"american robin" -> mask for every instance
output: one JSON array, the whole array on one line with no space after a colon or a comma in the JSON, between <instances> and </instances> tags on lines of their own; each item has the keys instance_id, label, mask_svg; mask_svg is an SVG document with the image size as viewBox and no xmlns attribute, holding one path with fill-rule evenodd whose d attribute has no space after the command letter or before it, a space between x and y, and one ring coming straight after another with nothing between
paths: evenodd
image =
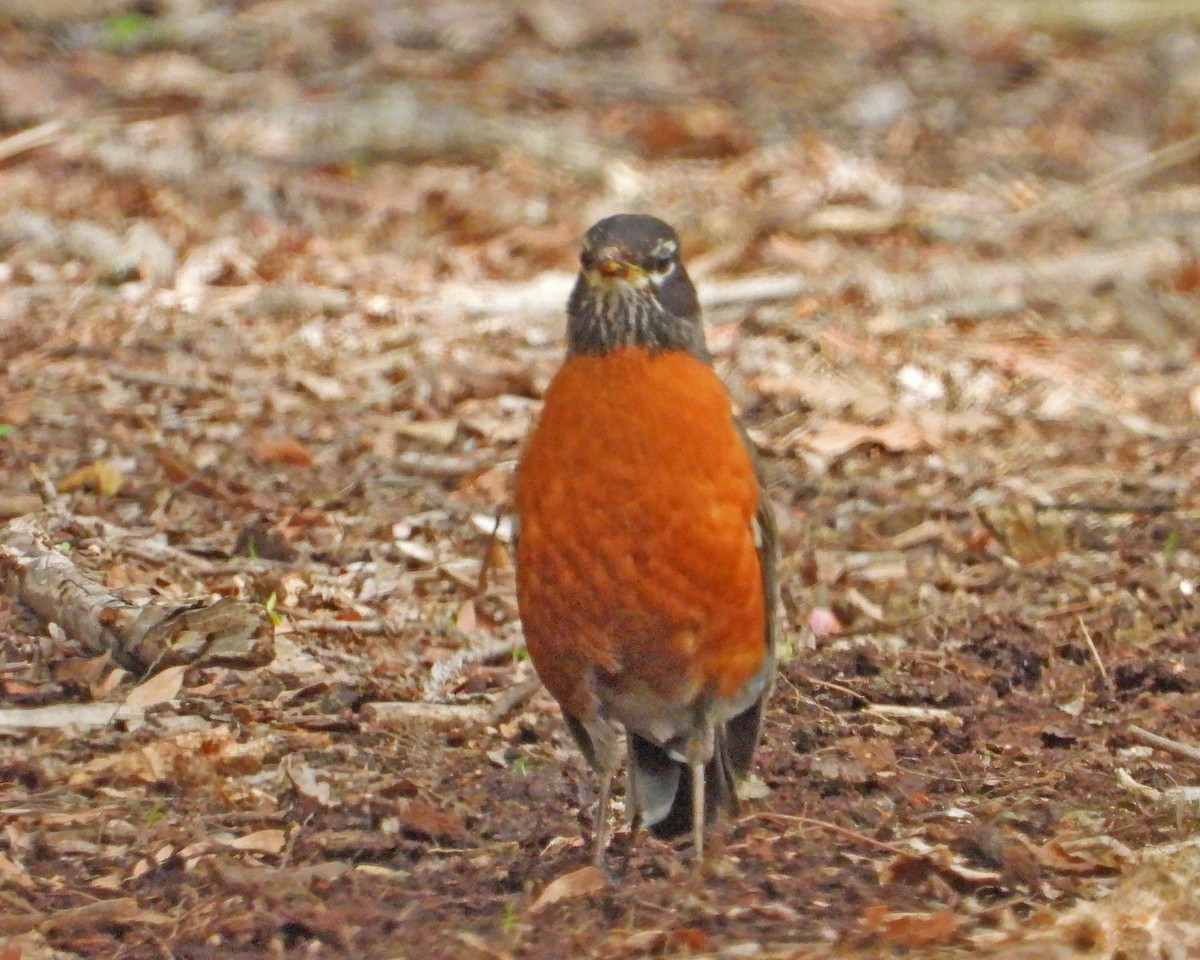
<instances>
[{"instance_id":1,"label":"american robin","mask_svg":"<svg viewBox=\"0 0 1200 960\"><path fill-rule=\"evenodd\" d=\"M519 610L531 659L558 704L583 754L600 776L594 835L596 862L604 860L611 781L621 761L616 723L624 727L628 765L626 802L634 836L641 822L662 838L692 832L697 863L703 859L704 828L722 811L737 812L735 782L750 766L775 668L776 537L772 514L747 436L732 412L730 397L710 362L696 292L680 259L678 235L668 224L647 215L615 215L599 221L584 235L579 276L569 299L566 360L545 393L542 415L528 441L517 474L518 537L516 555Z\"/></svg>"}]
</instances>

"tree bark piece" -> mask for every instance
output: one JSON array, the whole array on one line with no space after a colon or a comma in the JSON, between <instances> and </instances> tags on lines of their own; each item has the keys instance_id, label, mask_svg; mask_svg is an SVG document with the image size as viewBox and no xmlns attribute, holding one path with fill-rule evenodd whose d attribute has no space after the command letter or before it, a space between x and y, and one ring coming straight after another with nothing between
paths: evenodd
<instances>
[{"instance_id":1,"label":"tree bark piece","mask_svg":"<svg viewBox=\"0 0 1200 960\"><path fill-rule=\"evenodd\" d=\"M28 516L13 520L0 529L0 588L29 607L44 621L56 623L92 655L110 651L117 662L138 672L181 664L221 664L240 667L262 666L274 657L273 623L263 606L231 598L177 604L156 600L140 607L90 579L64 553L54 548L50 536L38 517Z\"/></svg>"}]
</instances>

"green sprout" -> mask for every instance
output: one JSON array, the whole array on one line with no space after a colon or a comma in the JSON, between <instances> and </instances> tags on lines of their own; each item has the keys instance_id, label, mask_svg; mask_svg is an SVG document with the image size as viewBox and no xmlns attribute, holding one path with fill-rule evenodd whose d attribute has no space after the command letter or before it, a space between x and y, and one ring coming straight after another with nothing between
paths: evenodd
<instances>
[{"instance_id":1,"label":"green sprout","mask_svg":"<svg viewBox=\"0 0 1200 960\"><path fill-rule=\"evenodd\" d=\"M141 13L130 11L111 17L104 25L104 34L106 45L113 50L127 49L136 45L142 41L149 30L151 23L150 18Z\"/></svg>"},{"instance_id":2,"label":"green sprout","mask_svg":"<svg viewBox=\"0 0 1200 960\"><path fill-rule=\"evenodd\" d=\"M161 799L156 799L146 814L146 825L150 827L154 826L158 821L162 819L166 812L166 803Z\"/></svg>"},{"instance_id":3,"label":"green sprout","mask_svg":"<svg viewBox=\"0 0 1200 960\"><path fill-rule=\"evenodd\" d=\"M1169 562L1173 559L1179 547L1181 538L1178 528L1172 528L1167 535L1162 546L1162 555L1164 559Z\"/></svg>"},{"instance_id":4,"label":"green sprout","mask_svg":"<svg viewBox=\"0 0 1200 960\"><path fill-rule=\"evenodd\" d=\"M271 592L265 603L265 608L274 626L278 626L283 622L281 616L276 612L277 596L275 592Z\"/></svg>"},{"instance_id":5,"label":"green sprout","mask_svg":"<svg viewBox=\"0 0 1200 960\"><path fill-rule=\"evenodd\" d=\"M513 931L519 921L519 913L515 906L511 903L506 903L503 908L500 923L501 931L506 935L510 935Z\"/></svg>"}]
</instances>

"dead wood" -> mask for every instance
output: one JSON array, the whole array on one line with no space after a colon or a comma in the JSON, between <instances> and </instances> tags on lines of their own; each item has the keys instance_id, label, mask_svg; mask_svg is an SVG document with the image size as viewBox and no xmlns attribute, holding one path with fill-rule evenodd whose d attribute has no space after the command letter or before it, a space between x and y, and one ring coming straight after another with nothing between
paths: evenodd
<instances>
[{"instance_id":1,"label":"dead wood","mask_svg":"<svg viewBox=\"0 0 1200 960\"><path fill-rule=\"evenodd\" d=\"M242 667L262 666L273 658L273 625L263 606L231 598L178 603L155 599L140 607L90 579L53 542L43 523L35 516L25 516L9 522L0 533L0 583L9 595L31 608L44 622L57 624L92 655L110 651L121 665L139 671L179 664L223 664Z\"/></svg>"},{"instance_id":2,"label":"dead wood","mask_svg":"<svg viewBox=\"0 0 1200 960\"><path fill-rule=\"evenodd\" d=\"M1187 743L1161 736L1136 725L1129 725L1128 732L1133 738L1145 744L1172 754L1179 757L1194 761L1200 761L1200 748Z\"/></svg>"},{"instance_id":3,"label":"dead wood","mask_svg":"<svg viewBox=\"0 0 1200 960\"><path fill-rule=\"evenodd\" d=\"M1133 241L1102 249L1089 249L1053 257L1001 262L965 263L908 273L857 266L853 272L814 277L802 272L768 275L698 284L702 306L711 309L794 299L802 295L837 296L851 290L859 290L878 307L922 306L921 321L902 326L920 325L937 318L938 304L943 315L955 315L956 304L983 301L983 307L973 306L970 312L980 316L1004 314L1026 302L1024 294L1041 295L1052 289L1089 291L1115 281L1142 282L1183 265L1189 256L1180 244L1162 238ZM548 273L523 283L447 284L437 296L421 303L421 309L486 316L544 314L561 311L570 289L571 278L566 274Z\"/></svg>"}]
</instances>

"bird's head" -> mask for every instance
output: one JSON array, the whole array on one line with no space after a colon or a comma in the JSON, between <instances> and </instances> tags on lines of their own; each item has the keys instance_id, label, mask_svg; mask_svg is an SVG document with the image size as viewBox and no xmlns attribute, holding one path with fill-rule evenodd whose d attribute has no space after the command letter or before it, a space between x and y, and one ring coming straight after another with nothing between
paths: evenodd
<instances>
[{"instance_id":1,"label":"bird's head","mask_svg":"<svg viewBox=\"0 0 1200 960\"><path fill-rule=\"evenodd\" d=\"M680 349L708 359L695 289L681 261L679 236L669 225L652 216L621 214L602 219L590 228L584 236L580 258L580 272L568 305L568 331L570 353L605 353L621 347L642 347L653 350Z\"/></svg>"}]
</instances>

